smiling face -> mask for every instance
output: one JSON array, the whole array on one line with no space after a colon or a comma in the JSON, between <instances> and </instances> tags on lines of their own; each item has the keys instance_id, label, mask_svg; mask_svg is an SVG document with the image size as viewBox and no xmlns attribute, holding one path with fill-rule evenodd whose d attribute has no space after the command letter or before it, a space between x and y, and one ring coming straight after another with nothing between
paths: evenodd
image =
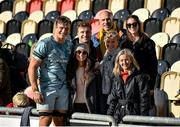
<instances>
[{"instance_id":1,"label":"smiling face","mask_svg":"<svg viewBox=\"0 0 180 127\"><path fill-rule=\"evenodd\" d=\"M105 31L110 31L108 30L112 29L113 25L113 19L112 15L108 12L102 12L100 15L100 19L99 19L101 26Z\"/></svg>"},{"instance_id":2,"label":"smiling face","mask_svg":"<svg viewBox=\"0 0 180 127\"><path fill-rule=\"evenodd\" d=\"M118 42L116 38L109 38L105 41L105 45L106 49L108 52L112 52L114 50L118 48Z\"/></svg>"},{"instance_id":3,"label":"smiling face","mask_svg":"<svg viewBox=\"0 0 180 127\"><path fill-rule=\"evenodd\" d=\"M132 34L137 34L139 30L140 29L137 21L133 18L129 18L126 23L127 30Z\"/></svg>"},{"instance_id":4,"label":"smiling face","mask_svg":"<svg viewBox=\"0 0 180 127\"><path fill-rule=\"evenodd\" d=\"M82 26L78 28L78 32L77 33L79 40L80 43L89 43L91 38L91 29L88 27L82 27Z\"/></svg>"},{"instance_id":5,"label":"smiling face","mask_svg":"<svg viewBox=\"0 0 180 127\"><path fill-rule=\"evenodd\" d=\"M124 55L120 55L119 58L119 64L123 70L124 71L129 71L131 66L132 62L130 58L127 54L122 54Z\"/></svg>"},{"instance_id":6,"label":"smiling face","mask_svg":"<svg viewBox=\"0 0 180 127\"><path fill-rule=\"evenodd\" d=\"M65 39L69 33L70 29L70 24L57 23L57 24L54 29L54 37L57 42L62 43L63 43Z\"/></svg>"},{"instance_id":7,"label":"smiling face","mask_svg":"<svg viewBox=\"0 0 180 127\"><path fill-rule=\"evenodd\" d=\"M81 49L82 50L77 50L75 54L76 55L76 59L81 63L85 61L87 58L88 54L85 50Z\"/></svg>"}]
</instances>

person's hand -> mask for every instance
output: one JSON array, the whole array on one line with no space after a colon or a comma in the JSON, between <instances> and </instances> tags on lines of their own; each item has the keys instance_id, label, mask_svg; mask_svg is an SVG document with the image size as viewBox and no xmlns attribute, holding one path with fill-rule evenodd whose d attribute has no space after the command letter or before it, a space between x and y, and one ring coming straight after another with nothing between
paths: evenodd
<instances>
[{"instance_id":1,"label":"person's hand","mask_svg":"<svg viewBox=\"0 0 180 127\"><path fill-rule=\"evenodd\" d=\"M44 102L43 96L40 92L36 91L34 91L33 96L34 103L35 102L41 104Z\"/></svg>"}]
</instances>

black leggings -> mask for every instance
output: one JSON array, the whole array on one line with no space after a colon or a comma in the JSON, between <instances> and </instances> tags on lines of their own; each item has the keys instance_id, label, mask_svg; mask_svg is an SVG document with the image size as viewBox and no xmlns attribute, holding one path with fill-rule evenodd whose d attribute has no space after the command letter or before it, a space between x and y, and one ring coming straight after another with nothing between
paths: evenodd
<instances>
[{"instance_id":1,"label":"black leggings","mask_svg":"<svg viewBox=\"0 0 180 127\"><path fill-rule=\"evenodd\" d=\"M88 113L88 111L87 107L85 103L74 103L74 112Z\"/></svg>"}]
</instances>

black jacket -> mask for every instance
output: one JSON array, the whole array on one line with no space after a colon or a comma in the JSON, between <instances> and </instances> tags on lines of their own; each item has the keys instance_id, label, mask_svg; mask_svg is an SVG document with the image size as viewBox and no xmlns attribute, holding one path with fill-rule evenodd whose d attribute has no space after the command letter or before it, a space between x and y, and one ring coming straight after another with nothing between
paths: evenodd
<instances>
[{"instance_id":1,"label":"black jacket","mask_svg":"<svg viewBox=\"0 0 180 127\"><path fill-rule=\"evenodd\" d=\"M111 93L109 96L108 101L109 107L107 113L109 115L113 116L118 124L122 119L124 115L147 115L149 114L150 102L150 97L149 84L148 86L149 80L149 76L140 73L136 71L135 71L127 78L126 85L123 80L123 79L119 76L114 77L113 81L113 85Z\"/></svg>"},{"instance_id":2,"label":"black jacket","mask_svg":"<svg viewBox=\"0 0 180 127\"><path fill-rule=\"evenodd\" d=\"M88 75L89 75L89 79L85 82L84 93L85 94L83 94L86 100L85 101L87 108L89 113L99 113L100 107L99 108L100 102L98 99L100 95L101 82L100 73L98 74L92 73L94 72L89 72ZM74 77L71 82L70 97L70 110L73 111L74 105L73 107L76 96L77 90L76 77Z\"/></svg>"},{"instance_id":3,"label":"black jacket","mask_svg":"<svg viewBox=\"0 0 180 127\"><path fill-rule=\"evenodd\" d=\"M157 60L155 48L155 44L153 40L152 40L146 35L142 33L141 32L140 38L135 44L127 38L122 42L121 41L120 47L121 49L126 48L130 49L134 54L135 58L137 61L140 67L141 72L142 72L149 75L150 77L150 88L151 90L154 89L157 73Z\"/></svg>"}]
</instances>

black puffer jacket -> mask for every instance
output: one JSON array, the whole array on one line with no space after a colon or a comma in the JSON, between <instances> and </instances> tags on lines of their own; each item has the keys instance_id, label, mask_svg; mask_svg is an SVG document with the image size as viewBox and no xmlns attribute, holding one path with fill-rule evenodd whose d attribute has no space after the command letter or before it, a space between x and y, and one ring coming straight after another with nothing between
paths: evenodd
<instances>
[{"instance_id":1,"label":"black puffer jacket","mask_svg":"<svg viewBox=\"0 0 180 127\"><path fill-rule=\"evenodd\" d=\"M147 115L149 114L150 102L150 92L148 82L149 84L149 76L148 76L144 74L140 74L139 72L135 71L127 78L126 85L123 80L120 76L118 76L114 77L113 81L113 85L111 93L109 96L108 102L109 106L107 113L109 115L113 116L115 119L118 124L122 119L124 115Z\"/></svg>"},{"instance_id":2,"label":"black puffer jacket","mask_svg":"<svg viewBox=\"0 0 180 127\"><path fill-rule=\"evenodd\" d=\"M141 71L142 72L149 75L150 77L150 89L152 90L154 89L157 73L157 60L155 48L155 44L153 40L151 40L148 36L143 33L140 34L140 39L135 43L134 43L127 38L120 44L120 47L121 49L126 48L130 49L134 54L135 58L137 61L140 67Z\"/></svg>"}]
</instances>

